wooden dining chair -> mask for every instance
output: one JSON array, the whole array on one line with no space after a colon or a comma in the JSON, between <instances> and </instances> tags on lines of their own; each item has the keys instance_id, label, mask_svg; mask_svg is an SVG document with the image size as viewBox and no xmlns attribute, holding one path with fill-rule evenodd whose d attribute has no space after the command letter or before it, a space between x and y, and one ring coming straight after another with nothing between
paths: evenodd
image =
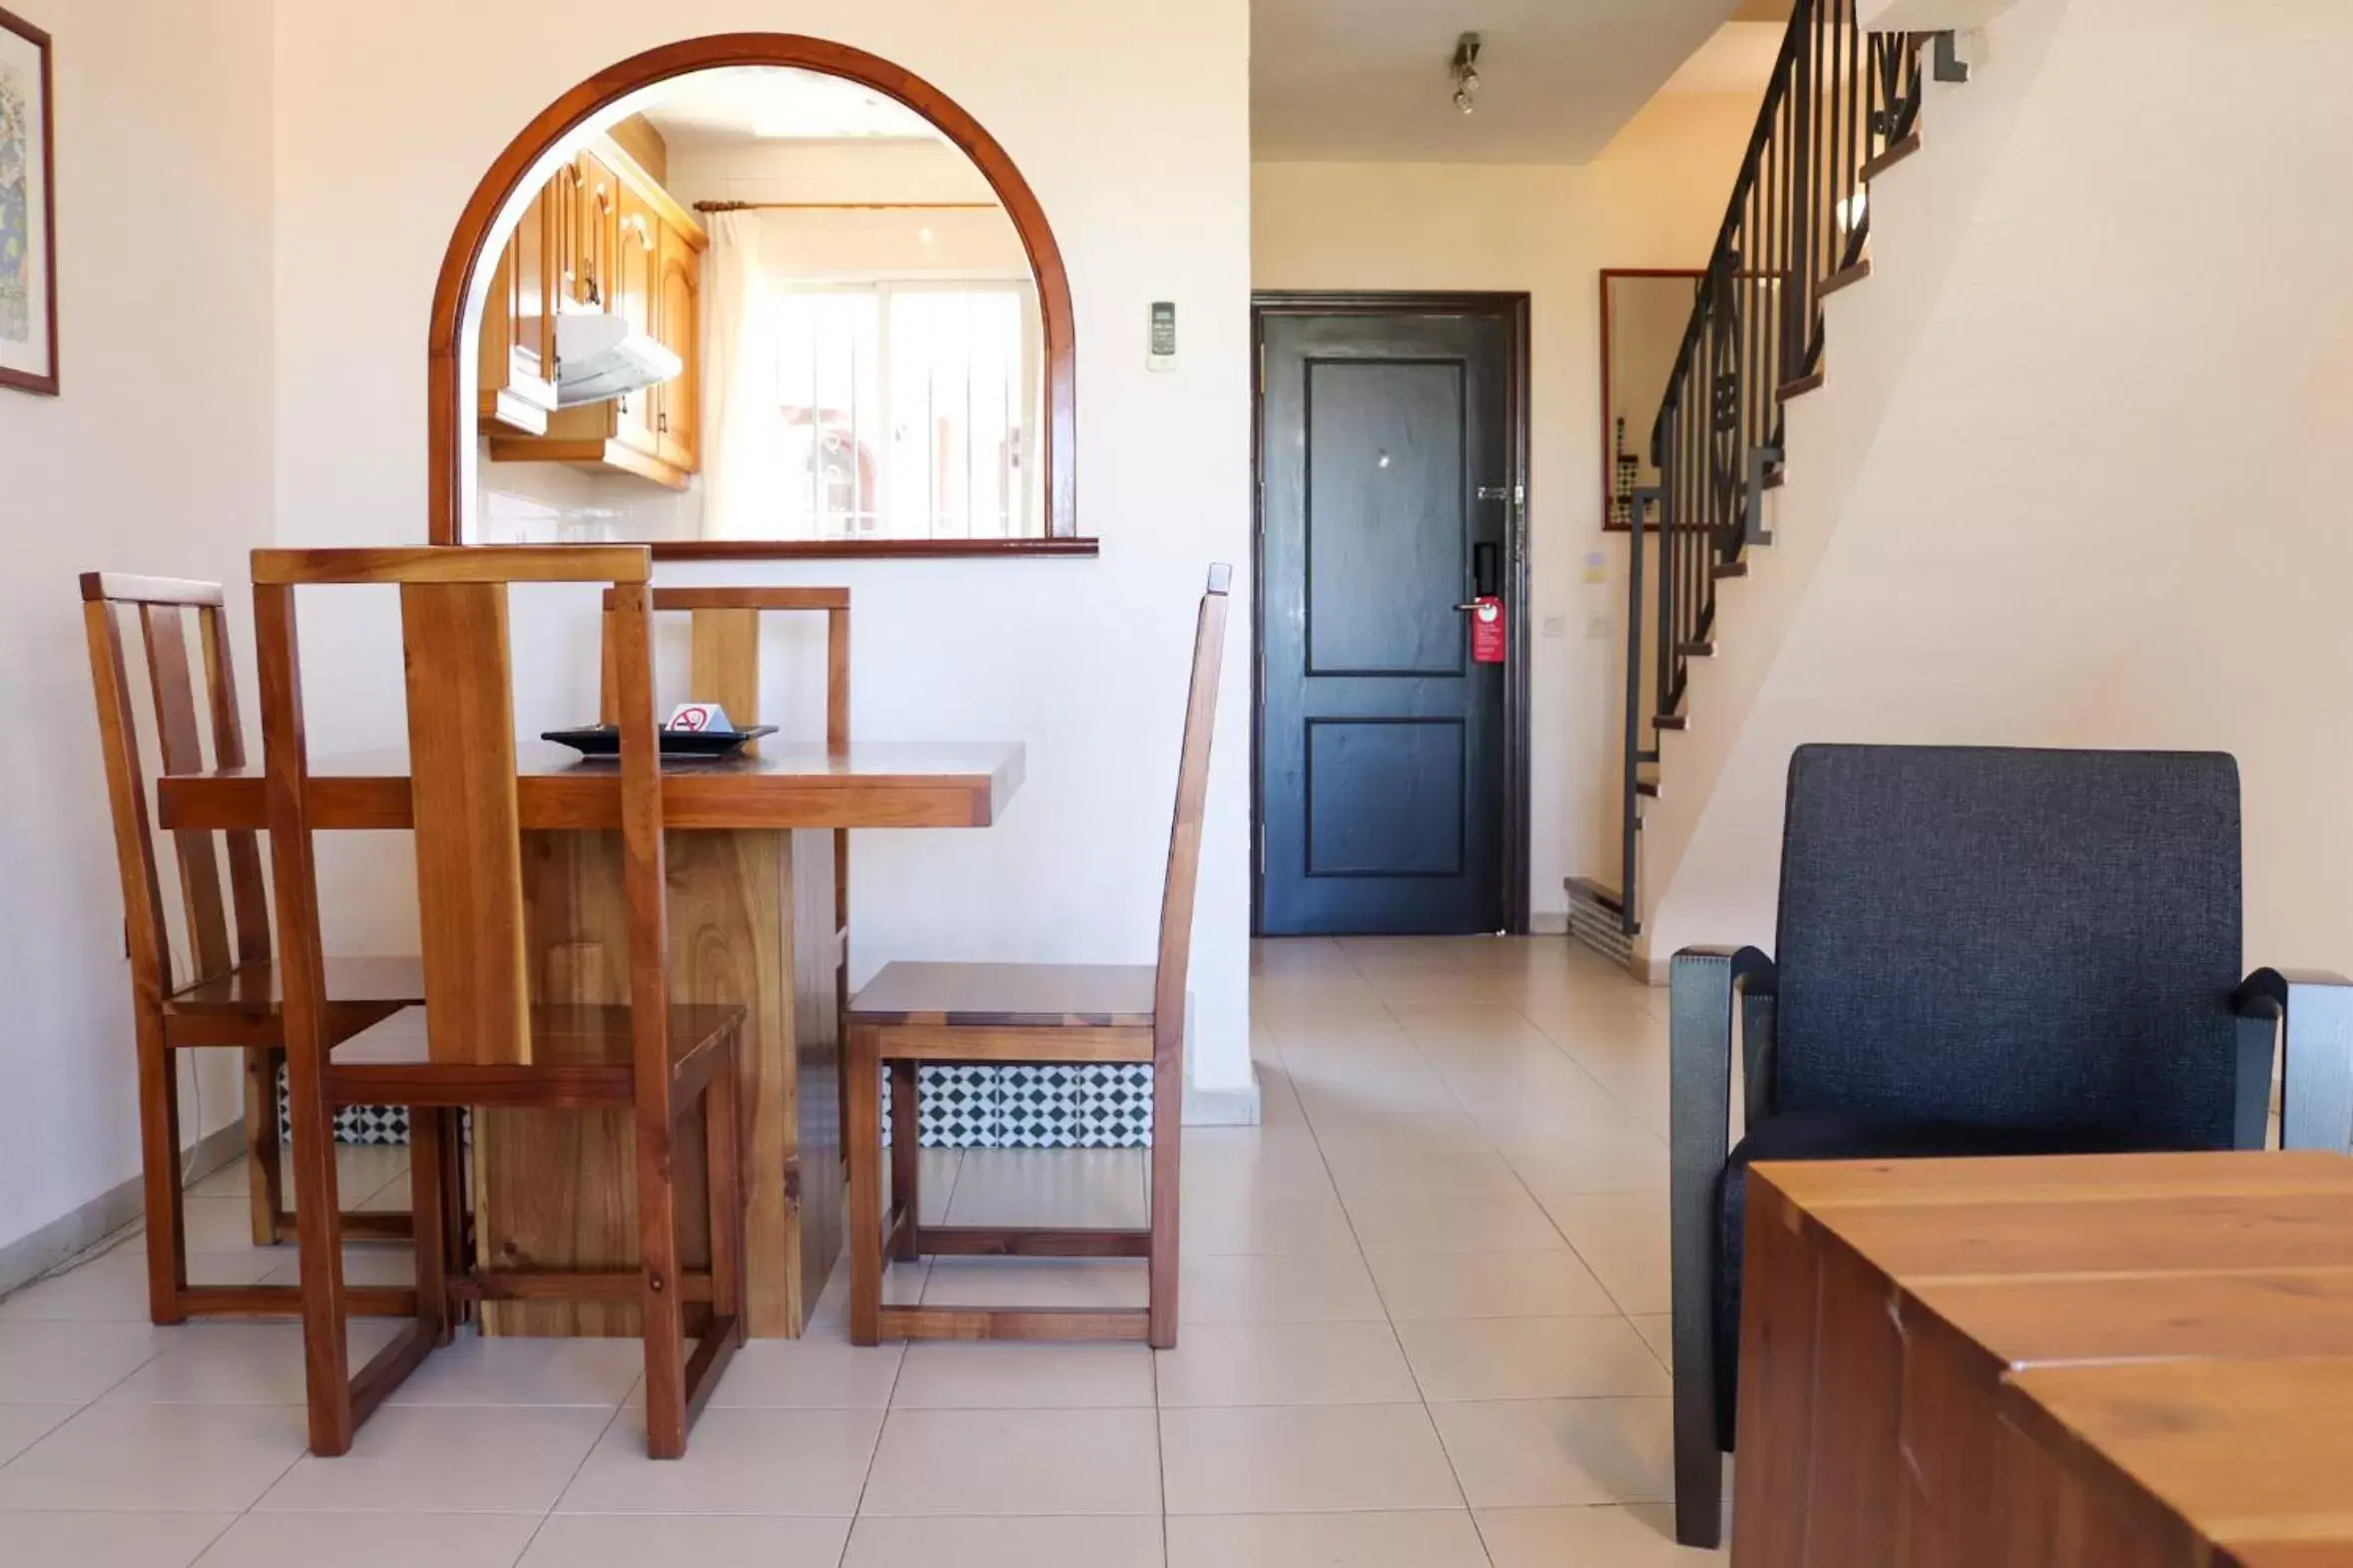
<instances>
[{"instance_id":1,"label":"wooden dining chair","mask_svg":"<svg viewBox=\"0 0 2353 1568\"><path fill-rule=\"evenodd\" d=\"M713 586L656 588L650 591L654 611L690 614L690 674L687 700L719 703L740 727L758 725L761 712L760 619L770 612L822 612L827 619L826 743L832 751L846 751L851 744L851 591L844 587ZM848 1004L849 828L835 829L835 878L837 989L841 1006ZM600 722L613 723L615 710L613 595L607 592L600 697ZM756 754L758 741L746 748Z\"/></svg>"},{"instance_id":2,"label":"wooden dining chair","mask_svg":"<svg viewBox=\"0 0 2353 1568\"><path fill-rule=\"evenodd\" d=\"M182 828L172 834L187 947L185 965L176 959L151 821L137 711L125 648L125 618L136 619L144 650L158 763L165 776L242 767L248 760L220 584L109 573L85 573L79 579L125 913L139 1090L151 1318L162 1325L201 1315L296 1312L300 1303L296 1287L194 1285L188 1279L178 1052L203 1048L239 1049L245 1053L245 1130L254 1246L294 1241L296 1224L284 1203L278 1085L284 1053L280 987L257 833ZM325 1029L345 1038L423 997L420 965L414 957L327 960ZM344 1217L353 1238L396 1239L410 1234L405 1213L360 1213ZM404 1316L413 1310L413 1292L375 1289L353 1294L354 1311ZM200 705L194 668L200 659L205 681Z\"/></svg>"},{"instance_id":3,"label":"wooden dining chair","mask_svg":"<svg viewBox=\"0 0 2353 1568\"><path fill-rule=\"evenodd\" d=\"M875 1345L882 1337L979 1339L1141 1338L1162 1349L1176 1343L1179 1194L1186 978L1231 568L1213 564L1198 613L1155 965L1107 966L892 962L857 993L850 1006L845 1141L850 1160L851 1337L856 1344ZM919 1221L919 1072L925 1066L1000 1066L1051 1064L1149 1064L1153 1070L1148 1223L1143 1229L1069 1229L925 1226ZM1044 1308L882 1305L884 1256L1142 1257L1148 1260L1148 1307L1141 1308ZM882 1077L887 1070L891 1096L891 1211L882 1214Z\"/></svg>"},{"instance_id":4,"label":"wooden dining chair","mask_svg":"<svg viewBox=\"0 0 2353 1568\"><path fill-rule=\"evenodd\" d=\"M312 1451L325 1456L347 1452L355 1428L480 1300L567 1300L636 1304L643 1324L647 1445L654 1458L682 1456L689 1424L744 1336L741 1007L670 1003L663 802L649 654L648 551L642 547L259 551L253 557L270 827L281 928ZM298 585L397 584L400 592L425 1002L336 1044L325 1025L294 601ZM507 620L508 586L514 583L612 583L620 746L612 819L622 839L628 1004L535 1004L531 998ZM632 1111L641 1267L620 1272L469 1268L459 1221L465 1195L457 1112L463 1107ZM410 1106L417 1294L416 1317L354 1377L348 1370L344 1282L329 1134L336 1108L361 1102ZM682 1271L676 1166L682 1121L699 1105L704 1112L712 1264L704 1274ZM688 1303L709 1304L693 1354L685 1345Z\"/></svg>"}]
</instances>

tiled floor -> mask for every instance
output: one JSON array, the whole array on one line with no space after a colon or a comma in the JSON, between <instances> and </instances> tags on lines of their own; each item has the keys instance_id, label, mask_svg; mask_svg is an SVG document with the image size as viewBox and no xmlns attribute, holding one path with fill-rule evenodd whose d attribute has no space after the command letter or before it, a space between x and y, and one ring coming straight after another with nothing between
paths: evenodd
<instances>
[{"instance_id":1,"label":"tiled floor","mask_svg":"<svg viewBox=\"0 0 2353 1568\"><path fill-rule=\"evenodd\" d=\"M303 1455L298 1331L285 1323L148 1326L135 1241L0 1303L0 1564L79 1568L513 1567L882 1568L952 1564L984 1568L1661 1568L1706 1561L1668 1542L1664 1002L1560 938L1270 942L1255 955L1254 1011L1265 1125L1185 1135L1181 1346L934 1344L859 1351L843 1338L839 1278L808 1339L753 1344L736 1360L678 1464L643 1458L635 1341L465 1341L430 1360L337 1461ZM1145 1193L1140 1156L1127 1151L932 1153L924 1207L962 1223L1140 1224ZM896 1273L898 1299L1073 1304L1141 1301L1138 1264L956 1261ZM291 1278L292 1255L248 1248L242 1171L209 1180L188 1202L200 1279ZM404 1184L398 1152L347 1151L345 1191L396 1206ZM398 1279L399 1252L362 1252L354 1273Z\"/></svg>"}]
</instances>

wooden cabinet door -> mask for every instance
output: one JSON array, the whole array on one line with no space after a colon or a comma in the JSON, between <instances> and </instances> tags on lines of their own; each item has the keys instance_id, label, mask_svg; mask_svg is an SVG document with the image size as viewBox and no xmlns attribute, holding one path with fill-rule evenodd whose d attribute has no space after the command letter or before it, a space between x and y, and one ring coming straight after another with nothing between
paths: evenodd
<instances>
[{"instance_id":1,"label":"wooden cabinet door","mask_svg":"<svg viewBox=\"0 0 2353 1568\"><path fill-rule=\"evenodd\" d=\"M554 346L549 274L547 266L548 211L544 193L531 203L497 261L482 316L477 367L480 416L486 421L535 433L544 428L546 411L553 407Z\"/></svg>"},{"instance_id":2,"label":"wooden cabinet door","mask_svg":"<svg viewBox=\"0 0 2353 1568\"><path fill-rule=\"evenodd\" d=\"M612 170L593 154L584 153L578 157L576 175L579 183L580 262L577 302L585 308L611 311L618 239L618 196L621 184Z\"/></svg>"},{"instance_id":3,"label":"wooden cabinet door","mask_svg":"<svg viewBox=\"0 0 2353 1568\"><path fill-rule=\"evenodd\" d=\"M652 334L659 278L661 222L648 203L632 188L624 183L618 192L616 236L611 308L637 331ZM660 445L656 424L659 388L645 388L616 399L615 438L648 455L659 455Z\"/></svg>"},{"instance_id":4,"label":"wooden cabinet door","mask_svg":"<svg viewBox=\"0 0 2353 1568\"><path fill-rule=\"evenodd\" d=\"M560 166L546 188L542 198L549 206L550 252L558 305L566 310L577 306L582 299L585 262L581 247L585 232L582 213L580 168L576 162Z\"/></svg>"},{"instance_id":5,"label":"wooden cabinet door","mask_svg":"<svg viewBox=\"0 0 2353 1568\"><path fill-rule=\"evenodd\" d=\"M660 457L689 472L699 467L700 357L700 254L685 234L665 224L659 229L659 280L654 313L655 336L679 354L685 367L678 377L656 388L655 414Z\"/></svg>"}]
</instances>

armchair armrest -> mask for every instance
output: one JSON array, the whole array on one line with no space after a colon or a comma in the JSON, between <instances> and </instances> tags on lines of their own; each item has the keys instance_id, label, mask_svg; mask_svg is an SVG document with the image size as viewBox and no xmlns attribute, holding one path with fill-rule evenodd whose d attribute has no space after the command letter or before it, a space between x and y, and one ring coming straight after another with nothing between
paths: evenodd
<instances>
[{"instance_id":1,"label":"armchair armrest","mask_svg":"<svg viewBox=\"0 0 2353 1568\"><path fill-rule=\"evenodd\" d=\"M2232 997L2232 1009L2240 1020L2236 1125L2238 1147L2264 1147L2275 1040L2283 1036L2281 1147L2353 1152L2353 981L2329 971L2263 969L2246 977Z\"/></svg>"},{"instance_id":2,"label":"armchair armrest","mask_svg":"<svg viewBox=\"0 0 2353 1568\"><path fill-rule=\"evenodd\" d=\"M1722 1463L1718 1443L1714 1296L1719 1260L1717 1189L1727 1157L1733 1024L1736 1005L1742 1010L1746 1112L1753 1121L1768 1112L1772 1102L1775 970L1771 959L1757 948L1683 948L1670 965L1670 1214L1677 1538L1687 1544L1714 1545L1718 1536Z\"/></svg>"}]
</instances>

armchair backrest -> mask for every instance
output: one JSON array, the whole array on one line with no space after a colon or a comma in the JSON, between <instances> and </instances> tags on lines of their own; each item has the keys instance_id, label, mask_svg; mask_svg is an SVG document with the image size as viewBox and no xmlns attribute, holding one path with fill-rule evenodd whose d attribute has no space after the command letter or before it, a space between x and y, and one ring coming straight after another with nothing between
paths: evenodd
<instances>
[{"instance_id":1,"label":"armchair backrest","mask_svg":"<svg viewBox=\"0 0 2353 1568\"><path fill-rule=\"evenodd\" d=\"M1990 1125L2100 1128L2129 1143L2176 1148L2229 1148L2233 1131L2234 1021L2229 1004L2241 963L2240 822L2236 763L2225 755L1959 748L1803 746L1790 762L1778 931L1778 1106Z\"/></svg>"}]
</instances>

